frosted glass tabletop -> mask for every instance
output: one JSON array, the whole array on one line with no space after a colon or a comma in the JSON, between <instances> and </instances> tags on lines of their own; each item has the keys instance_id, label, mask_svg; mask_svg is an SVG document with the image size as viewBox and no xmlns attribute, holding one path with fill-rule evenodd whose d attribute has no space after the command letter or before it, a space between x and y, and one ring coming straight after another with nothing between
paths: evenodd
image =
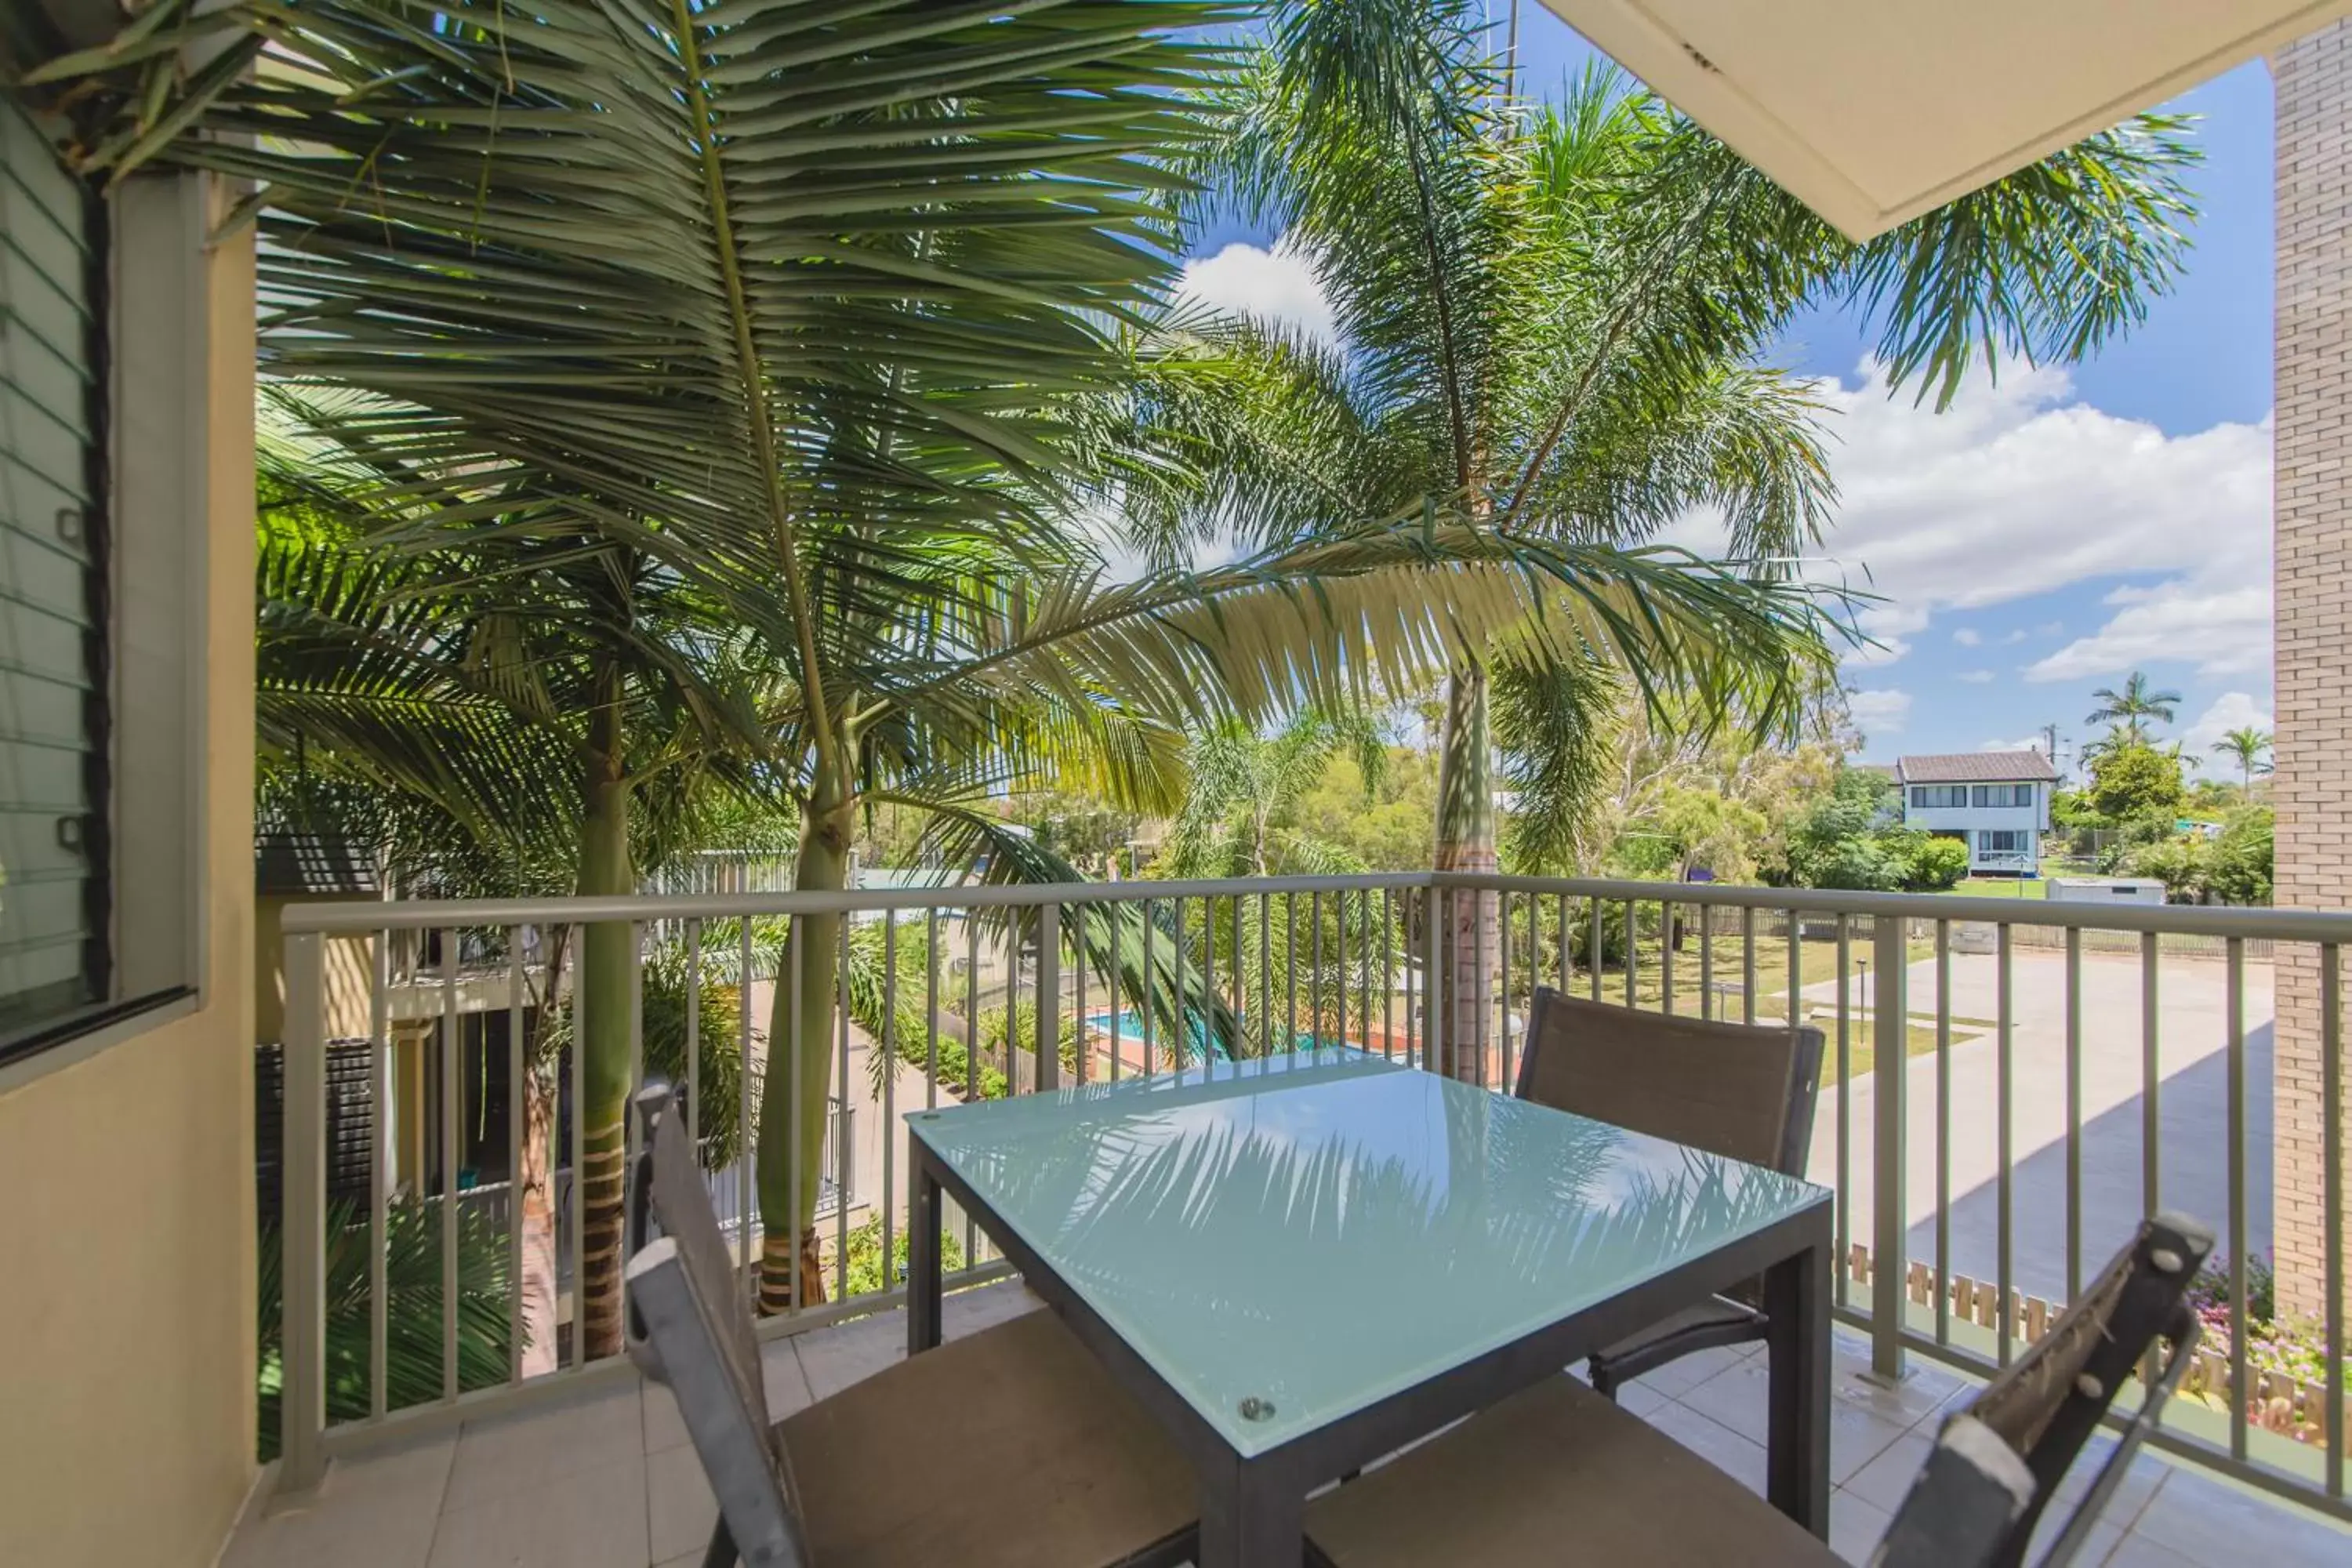
<instances>
[{"instance_id":1,"label":"frosted glass tabletop","mask_svg":"<svg viewBox=\"0 0 2352 1568\"><path fill-rule=\"evenodd\" d=\"M1275 1447L1828 1200L1826 1190L1765 1170L1339 1048L1326 1049L909 1114L908 1129L1244 1458Z\"/></svg>"}]
</instances>

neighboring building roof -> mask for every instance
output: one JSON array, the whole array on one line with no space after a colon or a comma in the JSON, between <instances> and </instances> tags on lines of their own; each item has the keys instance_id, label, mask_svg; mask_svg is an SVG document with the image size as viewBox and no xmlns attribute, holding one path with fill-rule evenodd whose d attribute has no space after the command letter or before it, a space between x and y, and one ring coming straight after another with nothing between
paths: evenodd
<instances>
[{"instance_id":1,"label":"neighboring building roof","mask_svg":"<svg viewBox=\"0 0 2352 1568\"><path fill-rule=\"evenodd\" d=\"M255 849L257 893L262 896L312 897L340 895L378 895L382 890L370 847L339 835L267 829L257 836Z\"/></svg>"},{"instance_id":2,"label":"neighboring building roof","mask_svg":"<svg viewBox=\"0 0 2352 1568\"><path fill-rule=\"evenodd\" d=\"M1907 756L1897 759L1897 776L1906 784L1988 783L2001 782L2056 782L2058 775L2049 760L2037 750L2021 750Z\"/></svg>"}]
</instances>

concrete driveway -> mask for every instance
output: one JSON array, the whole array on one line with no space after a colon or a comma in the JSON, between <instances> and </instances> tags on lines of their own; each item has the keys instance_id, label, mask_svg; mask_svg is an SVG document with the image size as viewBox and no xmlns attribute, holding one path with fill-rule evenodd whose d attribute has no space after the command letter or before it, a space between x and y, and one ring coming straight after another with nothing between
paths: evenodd
<instances>
[{"instance_id":1,"label":"concrete driveway","mask_svg":"<svg viewBox=\"0 0 2352 1568\"><path fill-rule=\"evenodd\" d=\"M2055 1302L2067 1296L2066 1226L2065 963L2062 952L2017 949L2012 970L2012 1272L2016 1287ZM2143 1096L2141 974L2137 956L2084 954L2082 977L2081 1272L2087 1278L2124 1242L2143 1214ZM2228 1233L2226 966L2220 961L2168 957L2161 962L2156 1083L2160 1205L2212 1224L2225 1250L2239 1245ZM1950 1049L1949 1180L1951 1268L1981 1280L1995 1279L1997 1259L1998 1092L1994 1037L1989 1033ZM2265 1254L2271 1247L2273 970L2267 960L2244 966L2246 1244ZM1911 1258L1933 1262L1937 1205L1937 1063L1933 1054L1908 1058L1905 1205ZM1851 1238L1868 1243L1873 1226L1874 1077L1850 1086ZM1952 955L1952 1015L1988 1020L1996 1016L1996 960L1990 955ZM1820 1100L1809 1174L1834 1185L1841 1096L1831 1089ZM1916 1020L1931 1021L1937 1003L1934 962L1911 965L1909 1007ZM1807 997L1834 1005L1835 980L1807 987Z\"/></svg>"}]
</instances>

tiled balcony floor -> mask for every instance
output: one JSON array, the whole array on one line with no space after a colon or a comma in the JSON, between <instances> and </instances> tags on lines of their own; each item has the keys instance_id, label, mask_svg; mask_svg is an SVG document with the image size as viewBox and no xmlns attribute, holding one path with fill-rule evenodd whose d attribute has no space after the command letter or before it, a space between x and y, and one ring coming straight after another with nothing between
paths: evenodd
<instances>
[{"instance_id":1,"label":"tiled balcony floor","mask_svg":"<svg viewBox=\"0 0 2352 1568\"><path fill-rule=\"evenodd\" d=\"M667 1390L631 1381L530 1414L481 1418L451 1434L337 1463L321 1491L304 1507L273 1510L247 1523L222 1559L227 1568L698 1568L716 1509ZM2204 1474L2143 1454L2078 1563L2120 1568L2215 1568L2352 1562L2352 1533ZM1962 1379L1923 1363L1899 1391L1864 1381L1866 1350L1842 1331L1832 1395L1832 1543L1850 1562L1864 1563L1922 1459L1944 1403L1967 1392ZM1759 1491L1765 1468L1764 1368L1759 1355L1714 1351L1686 1359L1623 1394L1624 1405ZM876 1371L903 1353L903 1321L891 1314L771 1343L765 1356L769 1401L779 1417ZM1032 1308L1034 1300L1012 1284L954 1295L945 1305L946 1332L953 1338Z\"/></svg>"}]
</instances>

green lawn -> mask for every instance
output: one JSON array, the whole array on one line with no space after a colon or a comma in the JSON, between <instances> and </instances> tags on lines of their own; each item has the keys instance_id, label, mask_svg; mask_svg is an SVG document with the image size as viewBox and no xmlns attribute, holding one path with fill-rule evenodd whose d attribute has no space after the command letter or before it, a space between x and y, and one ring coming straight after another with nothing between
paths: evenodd
<instances>
[{"instance_id":1,"label":"green lawn","mask_svg":"<svg viewBox=\"0 0 2352 1568\"><path fill-rule=\"evenodd\" d=\"M2046 899L2046 880L2007 878L1968 878L1949 891L1956 895L1979 897L2005 897L2037 900Z\"/></svg>"}]
</instances>

